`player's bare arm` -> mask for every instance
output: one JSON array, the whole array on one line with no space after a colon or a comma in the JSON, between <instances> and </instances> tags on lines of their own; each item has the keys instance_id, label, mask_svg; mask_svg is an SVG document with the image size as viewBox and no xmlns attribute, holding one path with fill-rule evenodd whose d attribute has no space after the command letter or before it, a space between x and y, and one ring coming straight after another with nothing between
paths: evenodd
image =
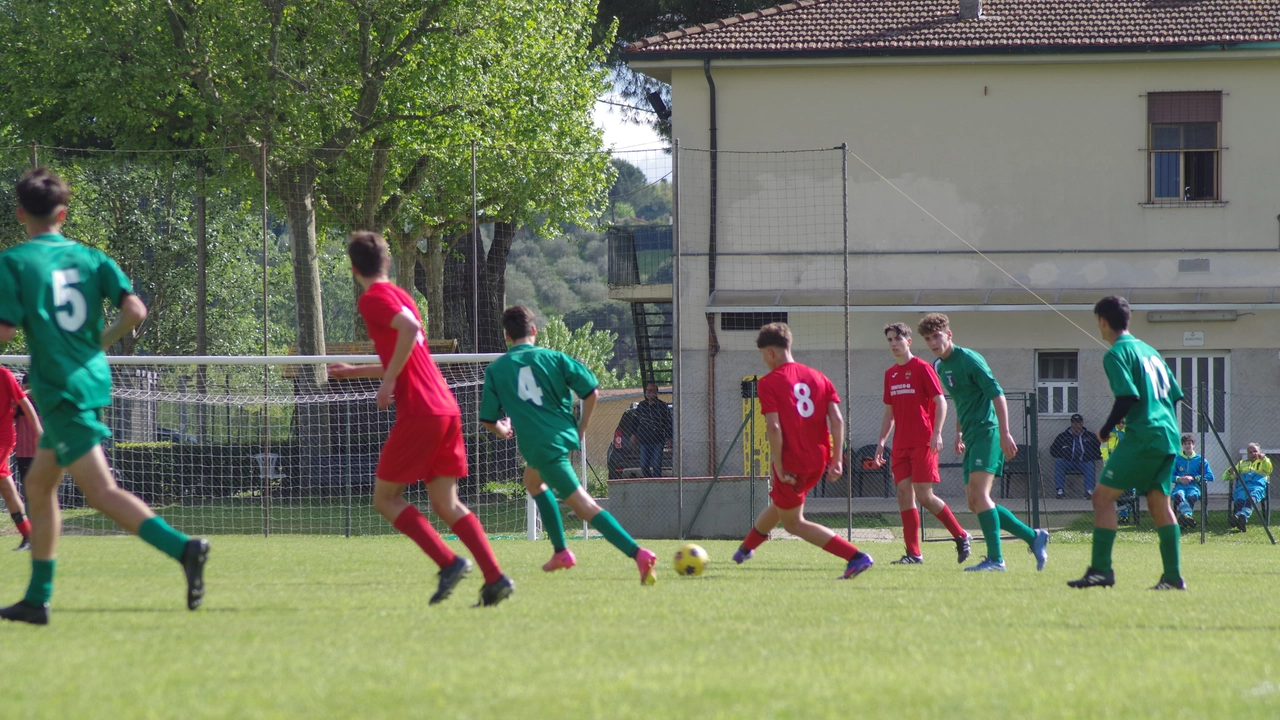
<instances>
[{"instance_id":1,"label":"player's bare arm","mask_svg":"<svg viewBox=\"0 0 1280 720\"><path fill-rule=\"evenodd\" d=\"M947 410L947 402L944 395L940 394L934 397L936 413L936 418L930 443L930 450L936 454L940 454L943 448L942 429L946 418Z\"/></svg>"},{"instance_id":2,"label":"player's bare arm","mask_svg":"<svg viewBox=\"0 0 1280 720\"><path fill-rule=\"evenodd\" d=\"M395 384L408 359L413 348L421 336L421 324L408 309L403 309L392 318L390 326L397 331L397 340L395 349L383 374L383 380L376 396L377 408L385 410L392 405Z\"/></svg>"},{"instance_id":3,"label":"player's bare arm","mask_svg":"<svg viewBox=\"0 0 1280 720\"><path fill-rule=\"evenodd\" d=\"M771 455L771 463L774 473L780 481L786 484L795 484L795 475L785 472L781 465L781 461L783 449L783 435L778 413L773 412L765 415L766 433Z\"/></svg>"},{"instance_id":4,"label":"player's bare arm","mask_svg":"<svg viewBox=\"0 0 1280 720\"><path fill-rule=\"evenodd\" d=\"M508 439L514 436L510 418L506 417L494 422L485 421L481 420L481 424L492 434L501 439Z\"/></svg>"},{"instance_id":5,"label":"player's bare arm","mask_svg":"<svg viewBox=\"0 0 1280 720\"><path fill-rule=\"evenodd\" d=\"M594 389L588 395L582 398L582 411L578 426L580 438L584 435L589 425L590 420L595 410L598 400L598 392Z\"/></svg>"},{"instance_id":6,"label":"player's bare arm","mask_svg":"<svg viewBox=\"0 0 1280 720\"><path fill-rule=\"evenodd\" d=\"M17 327L0 321L0 343L7 343L13 340L16 334Z\"/></svg>"},{"instance_id":7,"label":"player's bare arm","mask_svg":"<svg viewBox=\"0 0 1280 720\"><path fill-rule=\"evenodd\" d=\"M838 403L829 402L827 412L827 424L833 439L833 456L827 472L827 479L833 481L841 477L843 473L843 449L845 425Z\"/></svg>"},{"instance_id":8,"label":"player's bare arm","mask_svg":"<svg viewBox=\"0 0 1280 720\"><path fill-rule=\"evenodd\" d=\"M875 450L874 461L877 466L883 465L885 444L894 426L893 409L891 405L886 404L882 417L882 422L877 446Z\"/></svg>"},{"instance_id":9,"label":"player's bare arm","mask_svg":"<svg viewBox=\"0 0 1280 720\"><path fill-rule=\"evenodd\" d=\"M338 379L363 378L379 379L383 377L384 371L381 365L377 364L354 365L346 363L334 363L327 366L328 373L330 377Z\"/></svg>"},{"instance_id":10,"label":"player's bare arm","mask_svg":"<svg viewBox=\"0 0 1280 720\"><path fill-rule=\"evenodd\" d=\"M32 427L37 441L43 434L43 427L39 416L29 398L24 397L19 400L19 405L28 421Z\"/></svg>"},{"instance_id":11,"label":"player's bare arm","mask_svg":"<svg viewBox=\"0 0 1280 720\"><path fill-rule=\"evenodd\" d=\"M146 306L136 295L127 292L121 300L119 314L111 325L104 330L101 336L101 344L104 351L144 321L148 313Z\"/></svg>"},{"instance_id":12,"label":"player's bare arm","mask_svg":"<svg viewBox=\"0 0 1280 720\"><path fill-rule=\"evenodd\" d=\"M999 428L1001 449L1005 453L1006 459L1013 459L1017 453L1018 447L1009 429L1007 401L1004 396L1000 395L995 398L993 402Z\"/></svg>"}]
</instances>

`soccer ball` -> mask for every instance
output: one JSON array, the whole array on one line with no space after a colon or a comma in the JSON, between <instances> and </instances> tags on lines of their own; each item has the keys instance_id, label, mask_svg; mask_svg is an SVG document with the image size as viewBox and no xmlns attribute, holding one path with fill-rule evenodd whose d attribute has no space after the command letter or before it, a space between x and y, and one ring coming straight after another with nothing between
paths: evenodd
<instances>
[{"instance_id":1,"label":"soccer ball","mask_svg":"<svg viewBox=\"0 0 1280 720\"><path fill-rule=\"evenodd\" d=\"M677 573L682 576L698 576L703 573L709 561L708 553L701 547L695 544L687 544L675 553L674 560L674 567Z\"/></svg>"}]
</instances>

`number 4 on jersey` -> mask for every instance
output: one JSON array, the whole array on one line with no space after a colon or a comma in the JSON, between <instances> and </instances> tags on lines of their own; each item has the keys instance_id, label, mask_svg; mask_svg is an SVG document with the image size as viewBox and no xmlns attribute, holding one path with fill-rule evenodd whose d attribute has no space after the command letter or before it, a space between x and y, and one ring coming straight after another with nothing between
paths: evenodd
<instances>
[{"instance_id":1,"label":"number 4 on jersey","mask_svg":"<svg viewBox=\"0 0 1280 720\"><path fill-rule=\"evenodd\" d=\"M543 404L543 392L537 383L530 367L525 366L520 368L518 376L518 397L522 400L529 401L540 408Z\"/></svg>"}]
</instances>

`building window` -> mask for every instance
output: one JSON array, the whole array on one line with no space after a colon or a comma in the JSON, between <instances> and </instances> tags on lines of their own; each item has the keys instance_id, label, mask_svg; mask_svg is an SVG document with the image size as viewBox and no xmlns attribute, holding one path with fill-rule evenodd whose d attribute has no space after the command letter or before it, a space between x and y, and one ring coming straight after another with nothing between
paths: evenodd
<instances>
[{"instance_id":1,"label":"building window","mask_svg":"<svg viewBox=\"0 0 1280 720\"><path fill-rule=\"evenodd\" d=\"M1041 415L1067 415L1078 412L1079 402L1079 390L1078 353L1074 351L1068 352L1037 352L1037 390L1038 410Z\"/></svg>"},{"instance_id":2,"label":"building window","mask_svg":"<svg viewBox=\"0 0 1280 720\"><path fill-rule=\"evenodd\" d=\"M721 330L730 331L757 331L765 325L776 322L788 322L788 316L787 312L725 312L720 315Z\"/></svg>"},{"instance_id":3,"label":"building window","mask_svg":"<svg viewBox=\"0 0 1280 720\"><path fill-rule=\"evenodd\" d=\"M1220 202L1222 92L1164 92L1148 94L1148 127L1149 183L1148 202L1158 204L1176 204L1190 202Z\"/></svg>"},{"instance_id":4,"label":"building window","mask_svg":"<svg viewBox=\"0 0 1280 720\"><path fill-rule=\"evenodd\" d=\"M1205 410L1213 425L1221 433L1228 432L1227 423L1229 415L1227 411L1228 397L1229 357L1225 354L1181 355L1169 354L1164 357L1174 377L1184 394L1183 401L1177 404L1181 431L1194 433L1211 432L1209 425L1205 423L1205 414L1201 414L1201 409Z\"/></svg>"}]
</instances>

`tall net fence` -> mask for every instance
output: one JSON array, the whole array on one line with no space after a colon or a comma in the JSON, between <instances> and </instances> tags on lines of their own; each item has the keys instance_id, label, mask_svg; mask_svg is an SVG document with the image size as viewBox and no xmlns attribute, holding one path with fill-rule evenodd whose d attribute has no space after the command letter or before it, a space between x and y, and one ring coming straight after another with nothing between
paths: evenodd
<instances>
[{"instance_id":1,"label":"tall net fence","mask_svg":"<svg viewBox=\"0 0 1280 720\"><path fill-rule=\"evenodd\" d=\"M394 410L380 412L374 402L379 380L351 379L315 384L309 371L330 361L378 362L376 357L334 357L320 358L112 358L113 400L102 416L113 435L103 446L118 481L184 531L199 534L293 534L370 535L396 532L371 507L371 491L380 450L395 418ZM438 356L437 361L462 410L470 473L459 481L460 498L476 512L491 535L526 535L529 520L515 440L498 440L477 424L478 399L485 366L494 356ZM65 482L59 491L68 533L115 533L114 523L90 509L73 483ZM428 505L423 484L410 486L405 497L425 509ZM18 375L26 373L26 364L5 364ZM436 520L439 531L450 532Z\"/></svg>"}]
</instances>

